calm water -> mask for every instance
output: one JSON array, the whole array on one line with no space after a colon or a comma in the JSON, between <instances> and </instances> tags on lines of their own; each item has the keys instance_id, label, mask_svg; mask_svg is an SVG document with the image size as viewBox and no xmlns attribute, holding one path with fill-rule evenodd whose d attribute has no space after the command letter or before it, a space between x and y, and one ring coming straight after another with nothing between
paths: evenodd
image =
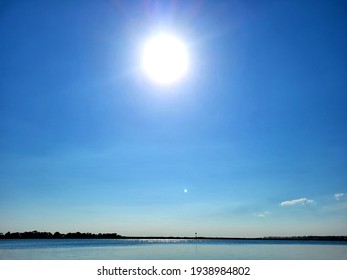
<instances>
[{"instance_id":1,"label":"calm water","mask_svg":"<svg viewBox=\"0 0 347 280\"><path fill-rule=\"evenodd\" d=\"M283 260L292 259L297 260L332 259L336 260L340 259L347 260L347 242L300 241L240 240L190 240L164 239L158 240L150 239L146 240L116 239L109 240L105 239L84 239L80 240L74 239L63 240L59 239L47 240L41 240L0 240L0 259L18 259L27 260L32 259L37 260L42 259L46 260L50 259L61 260L75 259L80 260L90 259L95 260L103 259L142 260L150 259L167 260L173 259L182 260L195 259L244 260L250 259L259 260L263 259L278 260Z\"/></svg>"}]
</instances>

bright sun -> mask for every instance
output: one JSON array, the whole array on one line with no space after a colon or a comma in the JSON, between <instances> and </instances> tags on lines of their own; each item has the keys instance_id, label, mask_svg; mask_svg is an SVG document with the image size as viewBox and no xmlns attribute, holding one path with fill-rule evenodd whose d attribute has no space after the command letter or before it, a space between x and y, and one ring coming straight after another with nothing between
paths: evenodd
<instances>
[{"instance_id":1,"label":"bright sun","mask_svg":"<svg viewBox=\"0 0 347 280\"><path fill-rule=\"evenodd\" d=\"M183 77L187 73L189 61L187 48L184 43L174 36L166 34L160 34L154 37L153 37L147 41L143 49L142 66L144 71L150 79L159 84L164 84L166 85L175 83Z\"/></svg>"}]
</instances>

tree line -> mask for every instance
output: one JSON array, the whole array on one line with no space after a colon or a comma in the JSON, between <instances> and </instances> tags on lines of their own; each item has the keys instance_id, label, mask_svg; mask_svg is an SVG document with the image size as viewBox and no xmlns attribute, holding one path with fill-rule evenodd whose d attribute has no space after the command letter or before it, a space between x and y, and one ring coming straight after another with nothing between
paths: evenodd
<instances>
[{"instance_id":1,"label":"tree line","mask_svg":"<svg viewBox=\"0 0 347 280\"><path fill-rule=\"evenodd\" d=\"M63 239L61 238L70 239L94 239L92 238L110 239L121 238L121 235L120 235L116 233L100 233L96 234L92 233L70 232L65 234L63 233L57 232L53 233L49 232L41 232L34 230L36 231L24 232L8 232L4 234L0 232L0 239Z\"/></svg>"},{"instance_id":2,"label":"tree line","mask_svg":"<svg viewBox=\"0 0 347 280\"><path fill-rule=\"evenodd\" d=\"M347 242L347 236L287 236L289 237L274 236L251 238L213 237L172 237L174 236L166 237L157 237L123 236L116 233L100 233L96 234L92 233L70 232L65 234L58 231L54 233L48 232L39 232L35 230L28 232L7 232L6 234L0 233L0 239L115 239L119 238L126 239L197 239L201 240L205 239L224 240L288 240L323 241L343 241Z\"/></svg>"}]
</instances>

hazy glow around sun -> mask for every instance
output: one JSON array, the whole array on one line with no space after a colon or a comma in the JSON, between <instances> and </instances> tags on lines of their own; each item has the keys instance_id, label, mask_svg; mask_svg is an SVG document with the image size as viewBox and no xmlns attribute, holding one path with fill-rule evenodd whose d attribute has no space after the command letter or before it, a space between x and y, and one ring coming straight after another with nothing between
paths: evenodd
<instances>
[{"instance_id":1,"label":"hazy glow around sun","mask_svg":"<svg viewBox=\"0 0 347 280\"><path fill-rule=\"evenodd\" d=\"M180 40L174 36L167 34L160 34L151 38L146 42L143 50L142 65L144 71L150 79L159 84L172 84L182 78L188 72L189 61L188 52L185 44Z\"/></svg>"}]
</instances>

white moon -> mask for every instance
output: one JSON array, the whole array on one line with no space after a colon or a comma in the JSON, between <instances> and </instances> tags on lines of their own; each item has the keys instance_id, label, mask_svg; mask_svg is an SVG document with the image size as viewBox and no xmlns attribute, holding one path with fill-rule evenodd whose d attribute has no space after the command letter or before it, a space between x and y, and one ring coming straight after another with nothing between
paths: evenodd
<instances>
[{"instance_id":1,"label":"white moon","mask_svg":"<svg viewBox=\"0 0 347 280\"><path fill-rule=\"evenodd\" d=\"M186 45L176 37L168 34L160 34L149 39L144 46L142 60L142 67L147 76L153 81L159 84L166 84L164 85L172 84L180 80L187 73L189 64L188 51Z\"/></svg>"}]
</instances>

